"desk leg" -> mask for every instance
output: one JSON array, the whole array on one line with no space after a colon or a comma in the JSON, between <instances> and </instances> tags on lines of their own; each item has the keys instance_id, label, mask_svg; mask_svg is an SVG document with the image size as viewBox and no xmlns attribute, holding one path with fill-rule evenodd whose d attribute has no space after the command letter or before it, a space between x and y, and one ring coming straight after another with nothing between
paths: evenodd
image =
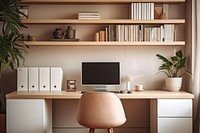
<instances>
[{"instance_id":1,"label":"desk leg","mask_svg":"<svg viewBox=\"0 0 200 133\"><path fill-rule=\"evenodd\" d=\"M150 102L150 133L157 133L157 99L151 99Z\"/></svg>"}]
</instances>

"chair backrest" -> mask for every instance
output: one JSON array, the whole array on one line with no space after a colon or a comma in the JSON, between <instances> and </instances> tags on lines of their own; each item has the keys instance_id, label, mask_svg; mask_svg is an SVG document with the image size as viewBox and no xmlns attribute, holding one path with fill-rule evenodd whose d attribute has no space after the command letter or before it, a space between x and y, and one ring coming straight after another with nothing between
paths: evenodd
<instances>
[{"instance_id":1,"label":"chair backrest","mask_svg":"<svg viewBox=\"0 0 200 133\"><path fill-rule=\"evenodd\" d=\"M117 127L125 123L126 119L125 114L123 107L123 106L120 100L116 95L117 94L106 92L92 92L88 93L85 93L82 95L80 100L79 103L77 114L77 121L82 125L89 128L110 128Z\"/></svg>"}]
</instances>

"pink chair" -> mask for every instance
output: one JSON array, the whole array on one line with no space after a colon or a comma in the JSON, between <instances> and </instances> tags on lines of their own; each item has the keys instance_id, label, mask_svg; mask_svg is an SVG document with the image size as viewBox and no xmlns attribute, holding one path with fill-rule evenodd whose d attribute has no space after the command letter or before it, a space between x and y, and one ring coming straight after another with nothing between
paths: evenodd
<instances>
[{"instance_id":1,"label":"pink chair","mask_svg":"<svg viewBox=\"0 0 200 133\"><path fill-rule=\"evenodd\" d=\"M84 93L81 97L80 101L79 102L77 114L77 121L78 121L80 125L90 128L90 129L89 133L94 133L95 129L107 129L108 131L108 133L114 133L113 128L116 127L120 126L126 122L125 112L124 111L123 106L120 100L114 93L104 92L92 92L88 93Z\"/></svg>"}]
</instances>

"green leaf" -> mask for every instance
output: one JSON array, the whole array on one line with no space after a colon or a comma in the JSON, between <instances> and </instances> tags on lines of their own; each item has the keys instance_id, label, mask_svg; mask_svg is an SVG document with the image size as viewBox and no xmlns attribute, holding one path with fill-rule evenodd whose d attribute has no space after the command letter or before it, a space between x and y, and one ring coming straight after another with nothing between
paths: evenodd
<instances>
[{"instance_id":1,"label":"green leaf","mask_svg":"<svg viewBox=\"0 0 200 133\"><path fill-rule=\"evenodd\" d=\"M156 54L156 56L164 62L167 63L169 63L168 59L163 56L159 54Z\"/></svg>"},{"instance_id":2,"label":"green leaf","mask_svg":"<svg viewBox=\"0 0 200 133\"><path fill-rule=\"evenodd\" d=\"M172 62L177 62L178 60L179 59L175 56L174 56L172 57L171 58Z\"/></svg>"},{"instance_id":3,"label":"green leaf","mask_svg":"<svg viewBox=\"0 0 200 133\"><path fill-rule=\"evenodd\" d=\"M183 54L181 50L180 50L176 52L176 56L180 57L181 59L183 56Z\"/></svg>"}]
</instances>

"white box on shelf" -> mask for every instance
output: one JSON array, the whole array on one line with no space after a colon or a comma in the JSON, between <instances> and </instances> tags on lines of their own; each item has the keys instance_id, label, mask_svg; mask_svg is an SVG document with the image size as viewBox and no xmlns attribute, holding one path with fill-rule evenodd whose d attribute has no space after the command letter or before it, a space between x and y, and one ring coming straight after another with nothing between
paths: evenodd
<instances>
[{"instance_id":1,"label":"white box on shelf","mask_svg":"<svg viewBox=\"0 0 200 133\"><path fill-rule=\"evenodd\" d=\"M28 68L26 67L21 67L17 68L17 91L28 91Z\"/></svg>"},{"instance_id":2,"label":"white box on shelf","mask_svg":"<svg viewBox=\"0 0 200 133\"><path fill-rule=\"evenodd\" d=\"M39 70L39 90L42 91L50 91L50 67L40 67Z\"/></svg>"},{"instance_id":3,"label":"white box on shelf","mask_svg":"<svg viewBox=\"0 0 200 133\"><path fill-rule=\"evenodd\" d=\"M63 76L63 72L61 67L51 67L51 91L61 91L62 85Z\"/></svg>"},{"instance_id":4,"label":"white box on shelf","mask_svg":"<svg viewBox=\"0 0 200 133\"><path fill-rule=\"evenodd\" d=\"M38 82L39 84L38 79L38 67L29 67L29 91L38 91L39 89Z\"/></svg>"}]
</instances>

